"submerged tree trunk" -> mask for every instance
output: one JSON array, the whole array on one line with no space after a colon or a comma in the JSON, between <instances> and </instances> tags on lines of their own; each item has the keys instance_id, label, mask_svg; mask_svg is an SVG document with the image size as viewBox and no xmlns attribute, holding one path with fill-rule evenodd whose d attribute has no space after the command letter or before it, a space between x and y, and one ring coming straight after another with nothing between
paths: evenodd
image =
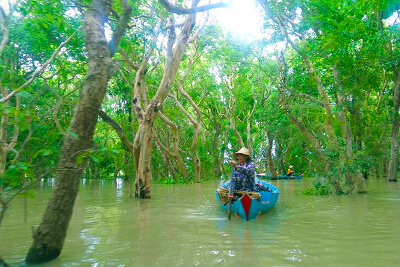
<instances>
[{"instance_id":1,"label":"submerged tree trunk","mask_svg":"<svg viewBox=\"0 0 400 267\"><path fill-rule=\"evenodd\" d=\"M64 142L61 149L56 178L56 183L41 223L33 236L34 241L26 257L26 263L38 263L50 261L58 257L62 249L71 217L81 178L87 161L83 156L92 146L94 132L101 104L106 92L107 85L113 65L110 48L104 33L104 21L112 4L111 0L105 1L95 0L90 8L88 8L84 16L84 29L85 39L88 55L88 70L71 123L64 137ZM130 17L131 9L127 11Z\"/></svg>"},{"instance_id":2,"label":"submerged tree trunk","mask_svg":"<svg viewBox=\"0 0 400 267\"><path fill-rule=\"evenodd\" d=\"M140 126L138 131L136 137L134 144L134 158L136 170L135 185L135 197L146 198L151 198L151 186L152 176L150 162L151 164L151 158L153 135L153 122L149 120L144 120Z\"/></svg>"},{"instance_id":3,"label":"submerged tree trunk","mask_svg":"<svg viewBox=\"0 0 400 267\"><path fill-rule=\"evenodd\" d=\"M135 137L133 158L134 157L136 171L135 186L135 196L147 199L151 197L151 187L152 179L150 161L151 163L151 157L153 137L153 125L155 120L162 105L170 90L177 73L179 65L182 60L191 33L195 24L195 14L190 14L187 17L176 44L174 44L176 38L175 33L175 28L171 27L169 31L169 36L167 48L167 58L164 68L164 72L162 80L154 97L149 103L147 107L142 107L141 99L141 95L144 89L142 83L146 70L148 57L144 57L141 65L137 72L134 88L134 97L132 102L134 110L138 119L139 127ZM193 4L197 4L195 0Z\"/></svg>"},{"instance_id":4,"label":"submerged tree trunk","mask_svg":"<svg viewBox=\"0 0 400 267\"><path fill-rule=\"evenodd\" d=\"M180 64L188 44L192 39L190 37L196 22L196 12L221 7L227 6L226 2L213 5L202 6L200 10L196 8L200 0L192 0L192 6L188 9L177 7L165 0L158 0L170 13L184 14L188 14L179 33L178 38L176 35L173 16L170 16L170 22L169 26L165 28L165 32L168 36L168 40L166 48L166 57L163 76L156 93L148 105L143 98L146 94L146 89L144 85L148 62L153 49L149 49L142 58L142 61L137 71L135 80L132 104L132 109L136 115L139 123L138 130L135 137L133 157L135 162L136 173L135 186L135 196L142 198L151 198L151 170L150 165L153 137L153 125L159 111L169 92L174 81ZM157 26L155 31L154 42L157 42L157 37L160 27ZM195 164L199 168L195 171L200 175L200 162L197 158Z\"/></svg>"}]
</instances>

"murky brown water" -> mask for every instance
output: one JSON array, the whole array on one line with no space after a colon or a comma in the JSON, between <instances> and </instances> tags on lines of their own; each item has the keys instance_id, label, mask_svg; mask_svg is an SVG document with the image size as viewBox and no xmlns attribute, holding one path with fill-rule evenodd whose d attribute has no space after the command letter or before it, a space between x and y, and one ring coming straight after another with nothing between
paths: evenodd
<instances>
[{"instance_id":1,"label":"murky brown water","mask_svg":"<svg viewBox=\"0 0 400 267\"><path fill-rule=\"evenodd\" d=\"M238 265L260 266L399 266L400 258L400 186L396 183L388 183L382 180L371 180L367 182L369 192L365 195L354 194L349 196L305 196L298 193L311 185L311 179L303 178L303 181L288 180L274 181L281 193L277 205L270 211L255 221L243 221L234 217L229 221L215 199L214 190L219 186L219 181L212 181L194 185L153 185L152 200L129 199L128 186L121 182L101 182L91 181L83 184L79 193L64 248L59 258L42 266L230 266ZM49 186L28 201L28 221L24 222L24 208L22 199L16 200L7 212L0 231L0 256L15 267L24 258L31 244L31 226L39 224L51 190Z\"/></svg>"}]
</instances>

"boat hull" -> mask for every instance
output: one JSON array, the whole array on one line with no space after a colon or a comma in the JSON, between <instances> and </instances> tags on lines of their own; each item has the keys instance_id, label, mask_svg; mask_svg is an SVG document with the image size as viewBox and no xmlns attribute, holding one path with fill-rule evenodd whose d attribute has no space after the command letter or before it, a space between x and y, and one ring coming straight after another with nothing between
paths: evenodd
<instances>
[{"instance_id":1,"label":"boat hull","mask_svg":"<svg viewBox=\"0 0 400 267\"><path fill-rule=\"evenodd\" d=\"M260 214L266 212L275 206L279 196L279 189L273 185L259 179L256 179L256 183L264 187L265 188L269 188L270 191L259 191L260 195L260 199L255 199L248 196L248 194L244 194L241 198L237 199L234 203L231 204L231 212L237 214L241 219L246 220L253 220L257 218ZM228 210L228 204L224 204L221 199L217 189L215 192L218 202L223 209L227 212ZM227 189L229 185L229 181L220 187Z\"/></svg>"},{"instance_id":2,"label":"boat hull","mask_svg":"<svg viewBox=\"0 0 400 267\"><path fill-rule=\"evenodd\" d=\"M290 176L284 175L276 177L279 179L298 179L298 180L302 179L303 175L301 174L301 175L294 176Z\"/></svg>"}]
</instances>

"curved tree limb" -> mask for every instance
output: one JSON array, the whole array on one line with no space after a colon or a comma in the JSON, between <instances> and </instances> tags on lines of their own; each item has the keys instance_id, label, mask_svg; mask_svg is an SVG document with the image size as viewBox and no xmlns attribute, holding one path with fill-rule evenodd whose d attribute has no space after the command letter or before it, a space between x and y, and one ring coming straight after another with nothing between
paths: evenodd
<instances>
[{"instance_id":1,"label":"curved tree limb","mask_svg":"<svg viewBox=\"0 0 400 267\"><path fill-rule=\"evenodd\" d=\"M8 19L4 10L0 5L0 12L3 18L3 23L1 27L2 27L3 34L3 38L1 42L0 49L0 55L1 55L3 50L8 43L9 41L9 32L7 26L8 28Z\"/></svg>"},{"instance_id":2,"label":"curved tree limb","mask_svg":"<svg viewBox=\"0 0 400 267\"><path fill-rule=\"evenodd\" d=\"M312 101L323 107L324 107L324 102L308 94L304 93L297 93L293 91L285 84L286 85L283 85L287 91L288 90L293 96L296 96L304 98Z\"/></svg>"},{"instance_id":3,"label":"curved tree limb","mask_svg":"<svg viewBox=\"0 0 400 267\"><path fill-rule=\"evenodd\" d=\"M110 42L109 47L110 45L111 56L115 55L116 49L124 33L128 26L129 21L130 21L133 9L129 4L127 0L121 0L121 4L123 9L122 16L119 18L119 22L116 28L113 32L112 39Z\"/></svg>"},{"instance_id":4,"label":"curved tree limb","mask_svg":"<svg viewBox=\"0 0 400 267\"><path fill-rule=\"evenodd\" d=\"M156 141L160 147L161 148L169 155L175 158L178 165L178 167L185 179L188 175L185 164L184 163L180 155L179 156L178 135L178 130L176 125L166 117L163 113L159 112L158 117L172 129L173 133L173 151L175 152L171 152L166 146L164 146L156 133L154 135Z\"/></svg>"},{"instance_id":5,"label":"curved tree limb","mask_svg":"<svg viewBox=\"0 0 400 267\"><path fill-rule=\"evenodd\" d=\"M245 147L245 145L243 139L237 129L237 125L236 122L237 120L241 121L240 120L236 114L236 100L232 92L232 91L234 87L234 82L235 74L232 70L232 74L228 76L228 81L227 79L226 83L229 93L229 107L228 105L229 111L227 109L225 113L229 114L229 118L231 123L231 127L235 133L239 143L240 143L240 147Z\"/></svg>"},{"instance_id":6,"label":"curved tree limb","mask_svg":"<svg viewBox=\"0 0 400 267\"><path fill-rule=\"evenodd\" d=\"M133 144L127 137L125 133L119 124L109 116L102 110L100 110L99 115L103 120L103 121L112 126L119 137L122 143L127 150L131 152L133 151Z\"/></svg>"},{"instance_id":7,"label":"curved tree limb","mask_svg":"<svg viewBox=\"0 0 400 267\"><path fill-rule=\"evenodd\" d=\"M143 97L146 94L145 89L145 76L147 72L147 65L149 61L151 55L152 55L155 48L154 46L150 45L143 55L141 61L140 65L136 72L136 74L133 93L134 97L132 101L132 109L136 115L138 119L139 123L141 123L145 114L144 110L148 107L142 107L142 103ZM153 42L155 43L160 33L162 20L159 20L157 24L153 38Z\"/></svg>"},{"instance_id":8,"label":"curved tree limb","mask_svg":"<svg viewBox=\"0 0 400 267\"><path fill-rule=\"evenodd\" d=\"M207 11L208 10L217 8L221 8L230 7L232 4L232 0L227 3L222 2L218 3L205 5L196 7L188 8L179 7L175 6L172 4L167 0L159 0L159 3L171 13L177 14L179 15L186 14L190 14Z\"/></svg>"}]
</instances>

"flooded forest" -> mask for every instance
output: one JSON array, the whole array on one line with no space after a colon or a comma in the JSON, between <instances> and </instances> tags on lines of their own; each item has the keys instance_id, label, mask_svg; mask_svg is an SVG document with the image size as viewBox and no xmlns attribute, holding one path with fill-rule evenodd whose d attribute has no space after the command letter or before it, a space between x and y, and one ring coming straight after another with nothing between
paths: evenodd
<instances>
[{"instance_id":1,"label":"flooded forest","mask_svg":"<svg viewBox=\"0 0 400 267\"><path fill-rule=\"evenodd\" d=\"M360 205L368 210L367 200L379 201L384 196L371 194L370 188L381 188L395 199L398 193L400 105L400 4L395 0L311 0L276 1L270 0L178 1L88 0L75 0L0 1L0 205L0 239L3 234L2 224L18 210L28 214L34 207L20 203L30 199L43 200L35 225L26 236L31 242L25 249L23 261L28 264L51 262L59 257L67 240L70 222L74 219L76 202L82 207L80 191L86 181L91 184L123 184L126 209L133 204L136 216L146 216L146 207L152 210L164 187L169 189L187 186L202 200L209 220L220 220L204 196L215 197L201 189L216 186L220 180L229 178L231 170L227 163L240 148L249 148L258 173L268 174L289 192L305 192L309 197L330 203L359 196ZM304 176L305 184L292 186L275 178L286 173L289 165ZM2 252L5 245L0 241L0 263L6 266L10 257ZM278 203L276 210L285 211L285 204ZM252 234L239 227L240 236ZM149 226L135 221L136 228ZM303 198L305 205L315 205ZM179 190L183 202L184 192Z\"/></svg>"}]
</instances>

